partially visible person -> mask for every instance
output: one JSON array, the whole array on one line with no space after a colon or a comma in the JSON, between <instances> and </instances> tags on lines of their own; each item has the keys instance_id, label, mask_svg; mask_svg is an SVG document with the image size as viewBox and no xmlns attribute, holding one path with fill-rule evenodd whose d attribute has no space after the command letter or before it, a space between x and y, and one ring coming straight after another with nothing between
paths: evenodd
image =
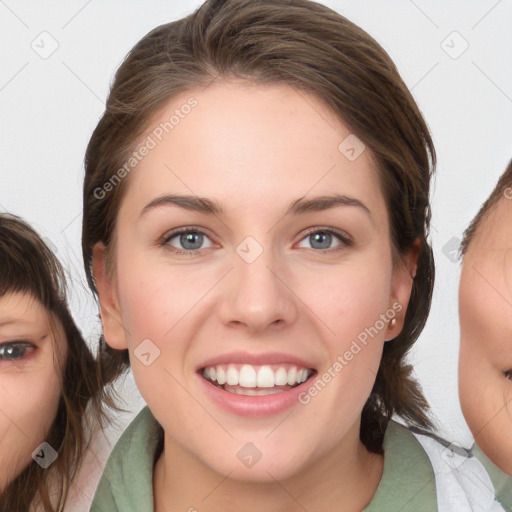
<instances>
[{"instance_id":1,"label":"partially visible person","mask_svg":"<svg viewBox=\"0 0 512 512\"><path fill-rule=\"evenodd\" d=\"M461 244L462 266L459 293L459 311L461 340L459 366L459 391L462 410L475 441L473 452L482 462L492 477L501 500L512 511L512 424L512 160L492 192L466 230Z\"/></svg>"},{"instance_id":2,"label":"partially visible person","mask_svg":"<svg viewBox=\"0 0 512 512\"><path fill-rule=\"evenodd\" d=\"M87 509L82 497L93 492L102 467L93 450L86 452L93 438L96 449L101 443L101 427L106 421L106 408L101 403L113 404L107 392L103 390L104 378L70 314L65 297L65 275L62 267L52 252L33 229L18 217L0 213L0 508L1 512L22 511L79 511ZM80 473L81 464L88 459L87 474Z\"/></svg>"}]
</instances>

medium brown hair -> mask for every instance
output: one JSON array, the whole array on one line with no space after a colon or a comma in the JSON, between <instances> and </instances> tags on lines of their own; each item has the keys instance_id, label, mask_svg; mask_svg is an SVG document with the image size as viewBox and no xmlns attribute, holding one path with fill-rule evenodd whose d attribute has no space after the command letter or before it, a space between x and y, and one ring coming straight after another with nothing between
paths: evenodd
<instances>
[{"instance_id":1,"label":"medium brown hair","mask_svg":"<svg viewBox=\"0 0 512 512\"><path fill-rule=\"evenodd\" d=\"M46 512L62 511L72 481L76 474L81 460L87 446L88 436L83 420L87 411L88 419L96 419L101 426L103 417L103 403L109 403L109 399L102 395L105 388L100 380L97 365L70 314L65 297L66 280L63 268L52 252L35 231L18 217L0 213L0 296L12 293L22 293L31 296L43 306L48 313L53 333L57 335L56 320L62 325L68 348L65 363L58 364L59 355L55 352L54 361L62 388L57 413L45 440L57 451L58 457L49 469L44 469L33 461L9 484L0 497L0 511L27 511L34 499Z\"/></svg>"},{"instance_id":2,"label":"medium brown hair","mask_svg":"<svg viewBox=\"0 0 512 512\"><path fill-rule=\"evenodd\" d=\"M496 207L499 200L503 198L510 200L512 200L512 159L503 173L500 177L494 189L490 195L482 205L480 209L469 225L465 230L463 234L463 238L459 250L459 257L463 257L466 253L479 228L485 221L492 210Z\"/></svg>"},{"instance_id":3,"label":"medium brown hair","mask_svg":"<svg viewBox=\"0 0 512 512\"><path fill-rule=\"evenodd\" d=\"M83 260L91 289L97 294L91 269L93 248L99 241L106 245L108 254L112 253L117 215L130 175L117 182L99 199L98 189L104 191L130 157L155 114L173 97L192 88L205 86L217 79L244 79L260 85L283 84L316 96L371 150L379 165L379 175L389 214L393 255L399 257L419 238L421 244L416 274L402 332L391 342L385 344L381 363L372 392L363 410L361 424L361 439L370 451L381 452L384 432L393 413L399 414L411 424L428 429L433 428L428 416L428 406L417 383L411 376L412 367L405 364L405 356L424 327L430 308L434 277L433 252L427 240L430 221L429 187L436 159L432 140L422 115L389 56L378 43L359 27L326 6L307 0L209 0L188 17L155 28L136 44L116 73L104 113L92 135L85 156L84 208L82 238ZM112 371L120 373L129 366L128 350L116 351L106 347L104 353L112 365Z\"/></svg>"}]
</instances>

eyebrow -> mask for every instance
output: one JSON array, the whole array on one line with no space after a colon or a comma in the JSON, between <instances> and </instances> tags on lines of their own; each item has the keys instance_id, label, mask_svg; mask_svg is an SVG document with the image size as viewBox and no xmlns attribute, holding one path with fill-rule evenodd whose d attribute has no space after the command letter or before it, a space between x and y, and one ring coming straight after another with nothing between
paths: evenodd
<instances>
[{"instance_id":1,"label":"eyebrow","mask_svg":"<svg viewBox=\"0 0 512 512\"><path fill-rule=\"evenodd\" d=\"M308 212L316 212L323 211L340 206L351 206L361 208L370 218L373 221L371 213L369 209L364 203L357 199L345 195L335 194L330 195L321 196L306 200L302 197L292 202L288 207L284 216L291 214L297 215L304 214ZM188 195L166 195L154 199L142 209L140 216L153 209L163 206L168 206L175 205L188 210L210 215L223 215L225 212L221 204L216 201L207 198Z\"/></svg>"}]
</instances>

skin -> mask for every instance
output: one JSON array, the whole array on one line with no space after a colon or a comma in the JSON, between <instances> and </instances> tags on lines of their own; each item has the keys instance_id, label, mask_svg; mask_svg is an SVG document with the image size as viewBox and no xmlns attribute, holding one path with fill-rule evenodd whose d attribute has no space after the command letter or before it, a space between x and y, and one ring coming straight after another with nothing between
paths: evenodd
<instances>
[{"instance_id":1,"label":"skin","mask_svg":"<svg viewBox=\"0 0 512 512\"><path fill-rule=\"evenodd\" d=\"M287 85L257 86L240 81L220 82L174 97L152 120L148 133L194 95L199 105L133 170L118 214L112 275L106 272L106 248L100 244L95 247L93 268L98 287L105 338L113 348L130 350L132 368L138 388L165 432L164 450L153 471L156 511L188 510L195 506L202 511L254 510L283 511L302 506L311 511L332 509L344 502L344 511L361 510L371 499L382 476L383 456L369 453L359 440L360 412L373 386L385 340L400 333L416 267L417 246L402 258L403 264L392 265L388 215L370 150L351 163L337 148L350 132L317 98L300 95ZM290 410L265 418L246 418L224 411L204 393L196 368L208 358L238 350L256 354L277 351L302 357L322 375L350 346L352 340L397 301L404 306L394 327L388 325L307 405L295 404ZM221 201L225 213L216 217L168 205L141 211L154 199L171 193L196 195ZM286 207L298 198L329 195L335 192L360 200L369 210L356 206L338 206L324 211L285 216ZM186 254L179 237L168 237L172 229L193 225L206 233L200 254ZM249 264L234 251L247 235L256 239L264 251L255 262ZM132 352L147 337L162 351L159 358L146 368ZM324 226L347 233L354 241L348 245L336 238L320 248L308 231L321 231ZM263 453L260 462L247 469L235 455L249 441Z\"/></svg>"},{"instance_id":2,"label":"skin","mask_svg":"<svg viewBox=\"0 0 512 512\"><path fill-rule=\"evenodd\" d=\"M65 357L66 349L62 327L58 326L56 335L52 332L48 311L35 299L28 294L15 293L0 296L0 492L32 462L32 453L44 440L55 418L57 412L61 391L54 360L55 348L58 344L60 354Z\"/></svg>"},{"instance_id":3,"label":"skin","mask_svg":"<svg viewBox=\"0 0 512 512\"><path fill-rule=\"evenodd\" d=\"M476 442L489 458L506 473L512 474L512 381L506 377L506 372L512 369L512 247L510 239L510 227L512 223L512 201L503 197L479 227L464 257L459 290L459 309L461 340L459 366L459 390L462 410Z\"/></svg>"}]
</instances>

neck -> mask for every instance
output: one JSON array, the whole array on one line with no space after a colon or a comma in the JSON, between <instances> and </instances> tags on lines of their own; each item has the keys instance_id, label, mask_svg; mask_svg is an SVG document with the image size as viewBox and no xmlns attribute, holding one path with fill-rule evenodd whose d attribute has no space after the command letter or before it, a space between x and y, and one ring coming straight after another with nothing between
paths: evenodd
<instances>
[{"instance_id":1,"label":"neck","mask_svg":"<svg viewBox=\"0 0 512 512\"><path fill-rule=\"evenodd\" d=\"M235 480L214 471L171 439L165 434L164 449L155 466L153 479L155 512L227 512L243 510L249 512L264 510L268 512L288 512L292 510L305 510L312 512L327 510L350 512L360 512L369 504L380 482L383 472L384 456L371 453L358 441L348 450L343 440L327 454L292 476L279 481L261 482Z\"/></svg>"}]
</instances>

